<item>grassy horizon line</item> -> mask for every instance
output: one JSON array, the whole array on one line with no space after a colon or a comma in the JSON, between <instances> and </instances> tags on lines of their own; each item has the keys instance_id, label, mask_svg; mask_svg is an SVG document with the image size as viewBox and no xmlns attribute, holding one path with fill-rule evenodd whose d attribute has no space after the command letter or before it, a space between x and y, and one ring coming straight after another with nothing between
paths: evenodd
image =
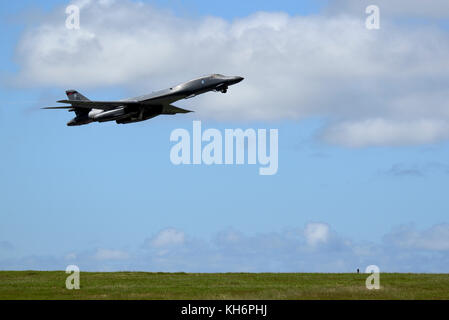
<instances>
[{"instance_id":1,"label":"grassy horizon line","mask_svg":"<svg viewBox=\"0 0 449 320\"><path fill-rule=\"evenodd\" d=\"M356 300L360 299L367 300L372 299L417 300L440 299L449 300L449 274L411 273L380 273L380 290L368 290L365 283L370 274L365 273L210 273L160 272L121 271L117 272L98 272L80 271L80 290L67 290L65 281L70 275L63 270L49 271L23 270L22 271L0 271L0 300L11 299L72 300L89 299L98 300L121 299L178 300L279 300L316 299L335 300L344 299Z\"/></svg>"}]
</instances>

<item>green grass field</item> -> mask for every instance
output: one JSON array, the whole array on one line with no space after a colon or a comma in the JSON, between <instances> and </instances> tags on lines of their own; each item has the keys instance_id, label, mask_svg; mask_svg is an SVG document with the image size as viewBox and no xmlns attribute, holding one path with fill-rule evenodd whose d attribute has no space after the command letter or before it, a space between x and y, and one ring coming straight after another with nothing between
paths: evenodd
<instances>
[{"instance_id":1,"label":"green grass field","mask_svg":"<svg viewBox=\"0 0 449 320\"><path fill-rule=\"evenodd\" d=\"M208 274L171 273L121 272L109 273L97 273L81 272L80 277L81 290L66 290L65 285L66 273L62 271L43 272L39 271L0 271L0 299L159 299L259 299L449 299L449 274L380 274L381 289L377 290L366 290L364 281L368 275L362 274L312 274L298 273L292 274L282 273L278 274L272 273L257 274L244 273Z\"/></svg>"}]
</instances>

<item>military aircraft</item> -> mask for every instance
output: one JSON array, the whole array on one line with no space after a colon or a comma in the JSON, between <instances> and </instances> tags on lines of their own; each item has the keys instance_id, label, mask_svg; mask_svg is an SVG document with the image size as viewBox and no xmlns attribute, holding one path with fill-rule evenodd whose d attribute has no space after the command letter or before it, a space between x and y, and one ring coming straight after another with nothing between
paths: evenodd
<instances>
[{"instance_id":1,"label":"military aircraft","mask_svg":"<svg viewBox=\"0 0 449 320\"><path fill-rule=\"evenodd\" d=\"M229 86L236 84L242 81L244 78L237 76L233 77L229 77L218 74L215 74L194 79L170 88L142 96L116 101L91 101L75 90L66 90L68 100L61 100L56 102L61 103L67 103L71 106L47 107L41 109L67 109L75 112L76 117L67 123L68 126L76 126L88 124L92 122L99 122L116 121L117 124L125 124L147 120L162 114L173 115L179 113L188 113L193 111L183 109L172 105L173 102L183 99L191 98L197 95L211 91L226 93Z\"/></svg>"}]
</instances>

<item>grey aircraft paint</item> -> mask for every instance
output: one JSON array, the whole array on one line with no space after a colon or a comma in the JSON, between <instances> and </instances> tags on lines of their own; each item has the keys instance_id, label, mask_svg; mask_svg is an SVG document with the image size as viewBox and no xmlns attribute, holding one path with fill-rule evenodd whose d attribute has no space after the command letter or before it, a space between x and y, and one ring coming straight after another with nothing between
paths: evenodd
<instances>
[{"instance_id":1,"label":"grey aircraft paint","mask_svg":"<svg viewBox=\"0 0 449 320\"><path fill-rule=\"evenodd\" d=\"M194 79L176 86L149 94L132 98L116 101L91 101L75 90L66 90L68 100L61 100L56 102L70 104L70 106L50 107L42 108L45 109L68 109L75 112L76 117L67 123L68 126L76 126L88 124L94 122L100 122L115 121L119 124L123 124L144 121L162 114L168 114L173 115L179 113L187 113L191 111L176 107L171 104L177 101L189 98L211 91L226 93L229 86L236 84L242 81L244 78L238 76L234 77L227 77L219 74L215 74Z\"/></svg>"}]
</instances>

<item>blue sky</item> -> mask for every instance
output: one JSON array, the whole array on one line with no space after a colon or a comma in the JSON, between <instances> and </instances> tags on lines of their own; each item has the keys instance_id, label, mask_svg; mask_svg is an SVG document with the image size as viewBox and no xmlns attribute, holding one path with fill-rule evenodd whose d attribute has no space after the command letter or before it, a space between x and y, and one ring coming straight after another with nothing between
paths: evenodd
<instances>
[{"instance_id":1,"label":"blue sky","mask_svg":"<svg viewBox=\"0 0 449 320\"><path fill-rule=\"evenodd\" d=\"M447 272L449 253L449 229L447 192L449 168L447 77L448 31L443 27L449 16L440 16L437 8L421 12L413 3L403 12L385 4L381 31L364 30L364 13L352 8L350 2L300 1L226 1L226 6L204 1L144 1L139 10L135 1L81 2L81 30L70 34L64 28L66 1L1 3L0 120L2 160L0 170L0 269L63 269L72 262L84 270L208 271L288 271L347 272L376 263L382 271ZM217 72L243 75L246 80L224 95L212 93L177 104L197 111L188 115L162 116L140 123L123 126L107 123L70 128L65 125L73 116L65 111L38 110L66 97L63 90L75 88L91 99L112 100L150 92L204 74ZM229 166L174 166L170 161L170 133L176 128L192 129L192 120L201 120L204 128L277 128L279 132L279 170L275 176L258 176L258 165ZM130 48L116 57L110 48L120 51L125 44ZM97 21L90 19L100 12L105 15ZM192 35L206 41L189 40ZM426 23L414 23L417 16ZM134 39L135 31L144 32ZM97 52L96 45L107 50Z\"/></svg>"}]
</instances>

